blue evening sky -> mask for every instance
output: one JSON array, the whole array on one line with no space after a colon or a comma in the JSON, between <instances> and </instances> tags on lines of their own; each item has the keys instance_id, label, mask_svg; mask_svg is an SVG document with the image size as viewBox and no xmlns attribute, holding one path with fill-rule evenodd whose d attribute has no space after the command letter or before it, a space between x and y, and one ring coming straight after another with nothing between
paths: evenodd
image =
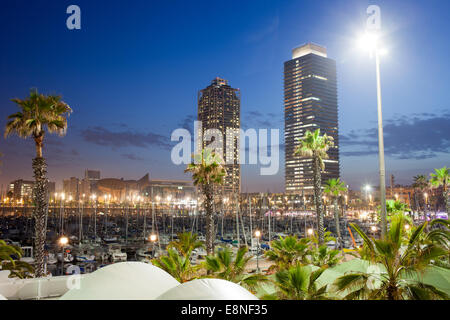
<instances>
[{"instance_id":1,"label":"blue evening sky","mask_svg":"<svg viewBox=\"0 0 450 320\"><path fill-rule=\"evenodd\" d=\"M291 58L291 48L307 42L314 42L327 47L329 57L337 61L342 178L355 189L366 183L377 185L376 92L374 59L358 49L355 41L365 26L365 10L370 3L381 6L384 42L389 52L382 60L381 67L387 174L394 174L398 183L410 183L413 175L430 172L435 168L450 164L450 64L449 59L450 1L293 1L242 0L238 1L165 1L3 0L0 6L0 126L4 127L7 116L17 110L10 98L26 96L30 88L35 87L45 93L58 93L73 108L67 137L49 137L44 154L49 162L48 177L60 186L62 179L72 176L82 177L85 168L100 169L103 177L136 179L148 172L155 179L190 179L183 171L185 166L174 166L170 161L170 133L180 126L191 126L196 113L197 93L217 75L229 80L230 85L241 90L241 123L243 128L278 128L283 138L283 63ZM12 138L6 140L1 137L0 150L3 154L0 181L4 185L17 178L32 179L31 160L34 154L33 142ZM258 165L245 165L242 169L242 191L284 191L284 150L280 150L280 172L273 176L260 176ZM81 7L82 30L67 30L66 25L66 8L73 3Z\"/></svg>"}]
</instances>

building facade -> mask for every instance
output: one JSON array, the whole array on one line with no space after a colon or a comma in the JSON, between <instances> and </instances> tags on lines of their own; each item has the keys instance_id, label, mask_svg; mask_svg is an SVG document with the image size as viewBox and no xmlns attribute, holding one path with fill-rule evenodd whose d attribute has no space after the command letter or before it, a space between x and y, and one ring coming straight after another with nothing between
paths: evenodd
<instances>
[{"instance_id":1,"label":"building facade","mask_svg":"<svg viewBox=\"0 0 450 320\"><path fill-rule=\"evenodd\" d=\"M149 185L144 189L144 193L145 197L151 201L153 195L153 199L159 198L162 201L166 201L168 198L175 202L186 201L186 202L195 201L197 197L195 188L193 185L192 181L176 180L150 180Z\"/></svg>"},{"instance_id":2,"label":"building facade","mask_svg":"<svg viewBox=\"0 0 450 320\"><path fill-rule=\"evenodd\" d=\"M33 197L33 193L34 181L29 181L21 179L19 179L10 183L9 188L9 194L16 200L22 200L26 201L28 200L32 200Z\"/></svg>"},{"instance_id":3,"label":"building facade","mask_svg":"<svg viewBox=\"0 0 450 320\"><path fill-rule=\"evenodd\" d=\"M33 191L35 182L21 179L20 179L10 182L8 190L7 195L9 195L12 199L25 201L25 202L33 200ZM50 195L54 194L55 190L55 182L47 181L47 194Z\"/></svg>"},{"instance_id":4,"label":"building facade","mask_svg":"<svg viewBox=\"0 0 450 320\"><path fill-rule=\"evenodd\" d=\"M124 201L135 198L142 195L145 189L150 183L150 177L148 173L138 180L128 180L113 178L105 178L98 180L97 185L97 198L102 201L105 201L107 196L112 201Z\"/></svg>"},{"instance_id":5,"label":"building facade","mask_svg":"<svg viewBox=\"0 0 450 320\"><path fill-rule=\"evenodd\" d=\"M335 146L328 151L329 159L325 159L325 169L322 173L322 183L331 178L338 178L340 174L339 155L338 116L336 67L335 61L327 57L327 53L324 47L309 43L294 49L292 53L292 59L284 63L284 98L285 120L285 189L287 193L311 194L313 190L313 159L303 158L293 154L300 144L299 140L304 136L307 130L314 131L318 128L323 133L333 137Z\"/></svg>"},{"instance_id":6,"label":"building facade","mask_svg":"<svg viewBox=\"0 0 450 320\"><path fill-rule=\"evenodd\" d=\"M220 78L215 78L209 86L199 92L198 97L198 119L201 123L201 132L198 133L202 138L209 129L217 129L221 132L223 139L216 151L221 155L224 160L230 159L231 161L224 166L226 173L225 180L221 190L225 194L231 193L236 194L240 194L240 166L239 162L240 116L240 89L232 88L228 83L228 81ZM213 140L204 139L200 139L196 142L202 145L197 145L197 150L205 149Z\"/></svg>"},{"instance_id":7,"label":"building facade","mask_svg":"<svg viewBox=\"0 0 450 320\"><path fill-rule=\"evenodd\" d=\"M79 200L80 192L80 181L79 179L75 177L71 177L71 178L63 180L63 191L65 195L66 199Z\"/></svg>"}]
</instances>

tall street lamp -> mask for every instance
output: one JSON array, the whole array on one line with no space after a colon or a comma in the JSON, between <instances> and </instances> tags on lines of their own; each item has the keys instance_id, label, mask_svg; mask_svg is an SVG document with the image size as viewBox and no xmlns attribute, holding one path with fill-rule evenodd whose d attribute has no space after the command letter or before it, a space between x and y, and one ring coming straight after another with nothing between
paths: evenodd
<instances>
[{"instance_id":1,"label":"tall street lamp","mask_svg":"<svg viewBox=\"0 0 450 320\"><path fill-rule=\"evenodd\" d=\"M96 198L98 197L94 194L90 197L92 197L94 209L94 243L96 242L97 238L97 205Z\"/></svg>"},{"instance_id":2,"label":"tall street lamp","mask_svg":"<svg viewBox=\"0 0 450 320\"><path fill-rule=\"evenodd\" d=\"M62 251L61 269L61 275L64 275L64 254L65 246L68 244L69 240L66 236L61 236L59 239L59 244L61 245Z\"/></svg>"},{"instance_id":3,"label":"tall street lamp","mask_svg":"<svg viewBox=\"0 0 450 320\"><path fill-rule=\"evenodd\" d=\"M157 235L153 233L150 236L150 240L152 243L152 258L156 257L155 256L155 252L154 254L155 247L154 245L157 239Z\"/></svg>"},{"instance_id":4,"label":"tall street lamp","mask_svg":"<svg viewBox=\"0 0 450 320\"><path fill-rule=\"evenodd\" d=\"M361 46L368 50L375 55L377 91L377 103L378 125L379 158L380 195L381 215L381 236L384 237L387 231L386 195L385 174L384 140L383 137L382 110L381 90L380 73L380 54L384 53L379 40L379 36L378 32L380 23L379 12L379 7L378 9L378 13L375 18L378 22L378 27L374 30L368 31L361 39ZM368 13L370 8L375 6L369 6ZM368 19L374 19L373 16Z\"/></svg>"}]
</instances>

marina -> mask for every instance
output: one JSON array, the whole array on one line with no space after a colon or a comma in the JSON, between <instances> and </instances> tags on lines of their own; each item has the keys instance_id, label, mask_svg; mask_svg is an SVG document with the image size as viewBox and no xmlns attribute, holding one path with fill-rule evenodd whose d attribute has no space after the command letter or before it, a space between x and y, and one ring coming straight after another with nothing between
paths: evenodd
<instances>
[{"instance_id":1,"label":"marina","mask_svg":"<svg viewBox=\"0 0 450 320\"><path fill-rule=\"evenodd\" d=\"M48 210L46 252L47 274L52 276L72 274L76 265L81 273L89 273L109 264L127 261L140 261L150 263L150 260L165 254L169 242L177 239L179 233L190 232L197 234L200 241L205 239L205 231L204 214L195 210L180 210L158 209L152 214L151 205L131 206L127 204L86 206L76 208L66 205L50 206ZM259 209L252 212L241 212L236 219L236 212L216 212L216 238L214 242L216 246L229 246L235 250L243 244L249 246L249 252L255 256L270 248L269 237L273 240L290 235L295 235L300 238L312 235L307 233L316 228L316 220L312 211L292 211L284 213L280 210L267 211ZM22 248L24 255L22 261L33 263L33 231L32 206L5 206L1 207L0 237ZM365 230L374 234L374 230L370 228L374 223L366 211L350 211L345 219L340 220L343 237L342 248L353 249L363 243L357 235L349 235L348 223L357 221ZM325 226L327 230L334 231L335 227L331 212L325 215ZM192 264L197 264L207 252L193 254ZM257 228L263 233L259 242L251 236ZM68 243L62 247L58 241L62 235L68 238ZM327 244L332 249L337 248L336 242L332 241ZM154 242L150 240L150 235L156 235Z\"/></svg>"}]
</instances>

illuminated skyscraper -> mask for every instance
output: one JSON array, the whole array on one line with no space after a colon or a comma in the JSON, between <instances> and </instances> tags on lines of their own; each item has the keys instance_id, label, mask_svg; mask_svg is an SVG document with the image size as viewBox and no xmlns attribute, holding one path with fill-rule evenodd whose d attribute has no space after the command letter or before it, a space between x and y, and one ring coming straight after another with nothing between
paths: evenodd
<instances>
[{"instance_id":1,"label":"illuminated skyscraper","mask_svg":"<svg viewBox=\"0 0 450 320\"><path fill-rule=\"evenodd\" d=\"M217 129L223 134L223 140L220 148L216 151L220 152L224 159L232 159L232 163L225 165L226 173L223 189L224 193L240 193L240 176L239 153L240 106L240 90L232 87L228 85L228 81L217 77L213 80L209 86L199 92L198 97L198 119L201 123L202 137L208 129ZM208 145L210 141L205 142L200 140L201 145L199 149L203 149Z\"/></svg>"},{"instance_id":2,"label":"illuminated skyscraper","mask_svg":"<svg viewBox=\"0 0 450 320\"><path fill-rule=\"evenodd\" d=\"M306 194L312 193L313 187L313 179L312 160L294 155L295 150L301 143L297 140L303 137L307 130L314 131L320 127L321 132L333 137L335 146L328 151L329 159L324 160L326 169L322 172L322 183L331 178L338 178L340 174L339 157L338 114L336 68L335 61L327 57L327 53L324 47L309 43L293 49L292 59L284 63L285 147L285 188L288 193L297 193L302 191Z\"/></svg>"}]
</instances>

